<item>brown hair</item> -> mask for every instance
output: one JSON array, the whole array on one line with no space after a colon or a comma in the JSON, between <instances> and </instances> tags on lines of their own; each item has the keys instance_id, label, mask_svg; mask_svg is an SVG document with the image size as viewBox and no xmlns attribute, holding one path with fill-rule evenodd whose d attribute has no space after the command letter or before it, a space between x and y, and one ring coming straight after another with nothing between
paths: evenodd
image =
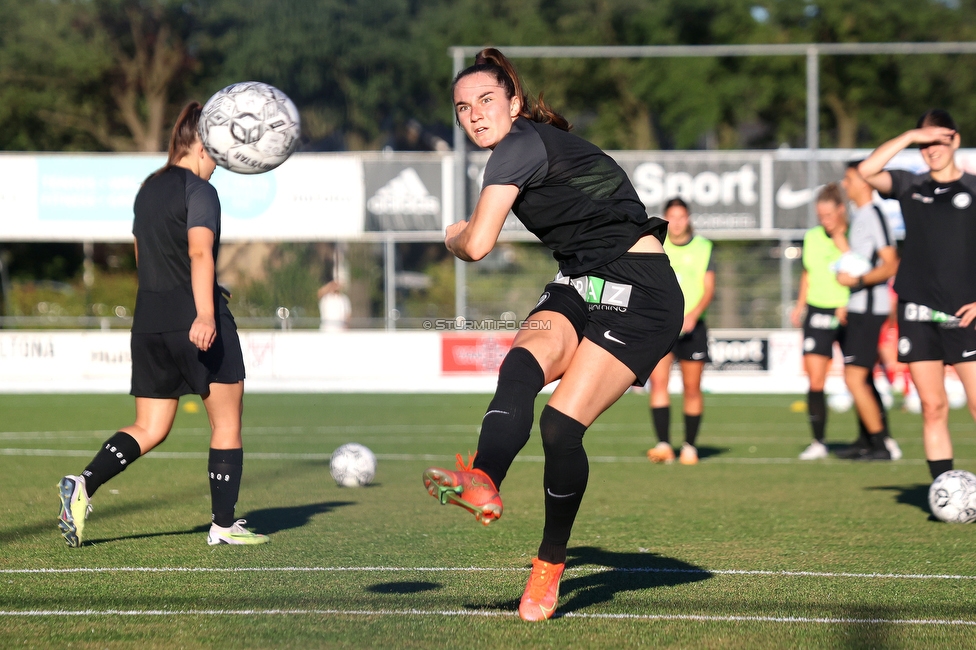
<instances>
[{"instance_id":1,"label":"brown hair","mask_svg":"<svg viewBox=\"0 0 976 650\"><path fill-rule=\"evenodd\" d=\"M958 131L955 121L947 111L940 109L930 109L919 118L917 124L917 128L932 126L947 128L954 131Z\"/></svg>"},{"instance_id":2,"label":"brown hair","mask_svg":"<svg viewBox=\"0 0 976 650\"><path fill-rule=\"evenodd\" d=\"M817 203L831 202L837 205L843 205L844 201L840 186L834 181L823 186L820 190L817 196Z\"/></svg>"},{"instance_id":3,"label":"brown hair","mask_svg":"<svg viewBox=\"0 0 976 650\"><path fill-rule=\"evenodd\" d=\"M190 153L191 147L199 138L198 127L202 112L202 105L196 101L191 101L181 111L174 125L170 138L168 150L168 158L166 164L151 176L156 176L175 166L185 156Z\"/></svg>"},{"instance_id":4,"label":"brown hair","mask_svg":"<svg viewBox=\"0 0 976 650\"><path fill-rule=\"evenodd\" d=\"M495 48L485 48L476 55L474 64L463 70L456 76L451 85L452 94L457 83L463 78L470 75L483 72L493 76L496 80L506 91L506 98L518 97L520 104L520 115L535 122L548 124L565 131L569 131L573 127L565 118L554 111L546 104L541 93L533 105L528 98L520 78L511 61Z\"/></svg>"}]
</instances>

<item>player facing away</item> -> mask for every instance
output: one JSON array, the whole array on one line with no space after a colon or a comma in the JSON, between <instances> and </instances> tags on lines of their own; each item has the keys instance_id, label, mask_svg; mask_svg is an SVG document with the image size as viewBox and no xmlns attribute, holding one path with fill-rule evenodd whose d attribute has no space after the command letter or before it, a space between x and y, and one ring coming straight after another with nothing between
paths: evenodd
<instances>
[{"instance_id":1,"label":"player facing away","mask_svg":"<svg viewBox=\"0 0 976 650\"><path fill-rule=\"evenodd\" d=\"M555 611L569 538L588 480L588 460L581 441L589 425L634 384L642 385L658 361L670 350L681 329L683 304L681 292L662 245L667 223L649 216L624 171L598 147L567 132L570 125L540 99L531 105L513 66L498 50L487 48L478 54L475 64L459 73L452 86L456 118L474 145L492 150L486 166L482 191L470 219L447 227L445 246L461 260L476 261L491 252L510 210L552 250L560 270L526 320L500 367L496 392L483 419L476 456L465 466L458 455L458 471L429 467L422 476L428 492L443 504L454 503L472 512L485 526L501 516L504 508L498 490L519 450L526 444L533 421L535 397L547 383L561 379L539 418L545 457L544 478L545 522L542 540L518 609L522 620L548 620Z\"/></svg>"},{"instance_id":2,"label":"player facing away","mask_svg":"<svg viewBox=\"0 0 976 650\"><path fill-rule=\"evenodd\" d=\"M220 240L221 209L216 191L208 182L217 165L204 148L197 133L202 106L194 101L183 109L173 129L166 165L146 179L135 198L133 231L138 272L138 289L131 336L132 375L130 392L135 398L136 422L119 430L107 440L81 474L64 476L58 485L61 508L59 526L69 547L81 547L92 495L97 489L165 440L171 430L181 395L201 395L212 427L208 465L212 506L212 521L207 544L262 544L270 538L250 532L233 516L240 485L243 460L241 428L244 370L243 357L234 319L216 282L215 269Z\"/></svg>"},{"instance_id":3,"label":"player facing away","mask_svg":"<svg viewBox=\"0 0 976 650\"><path fill-rule=\"evenodd\" d=\"M803 270L800 280L798 298L791 317L794 326L799 326L804 308L807 314L803 320L803 365L809 381L807 398L809 419L814 440L798 457L802 460L812 460L828 457L828 448L824 442L827 416L824 388L828 369L832 356L834 342L842 339L849 293L848 288L838 283L833 267L842 255L834 239L842 237L847 229L846 211L840 189L835 182L823 187L817 197L816 210L820 225L808 230L804 237L802 258Z\"/></svg>"},{"instance_id":4,"label":"player facing away","mask_svg":"<svg viewBox=\"0 0 976 650\"><path fill-rule=\"evenodd\" d=\"M946 111L936 109L926 112L912 129L882 144L859 167L860 174L884 197L897 199L901 206L906 229L901 261L893 289L898 295L898 360L907 363L922 405L924 450L932 479L953 468L953 450L948 424L949 407L944 382L945 364L953 365L966 391L970 413L976 418L976 303L976 207L972 204L976 191L976 177L964 172L956 165L954 156L961 139L954 121ZM930 171L919 174L898 170L885 170L885 166L901 151L916 144Z\"/></svg>"},{"instance_id":5,"label":"player facing away","mask_svg":"<svg viewBox=\"0 0 976 650\"><path fill-rule=\"evenodd\" d=\"M854 208L848 233L833 239L843 254L856 256L864 264L857 274L841 270L837 275L838 282L851 290L847 308L847 327L842 343L845 382L853 398L861 429L858 440L837 452L837 457L861 460L896 460L901 457L900 447L890 435L883 402L874 382L873 370L879 359L879 340L881 329L889 317L890 306L888 280L896 274L899 260L886 218L880 208L873 200L873 188L858 174L858 161L848 164L842 184Z\"/></svg>"},{"instance_id":6,"label":"player facing away","mask_svg":"<svg viewBox=\"0 0 976 650\"><path fill-rule=\"evenodd\" d=\"M671 463L676 457L670 441L670 398L668 386L673 361L678 358L683 382L683 409L685 432L685 440L679 455L679 463L686 465L698 464L698 453L695 444L703 413L703 400L701 385L703 368L708 359L708 336L704 316L715 292L715 274L712 259L712 241L694 234L687 204L680 198L673 198L665 203L664 217L668 222L668 233L664 248L675 272L684 298L684 316L681 333L672 352L664 356L651 373L649 402L652 423L659 442L646 453L652 463Z\"/></svg>"}]
</instances>

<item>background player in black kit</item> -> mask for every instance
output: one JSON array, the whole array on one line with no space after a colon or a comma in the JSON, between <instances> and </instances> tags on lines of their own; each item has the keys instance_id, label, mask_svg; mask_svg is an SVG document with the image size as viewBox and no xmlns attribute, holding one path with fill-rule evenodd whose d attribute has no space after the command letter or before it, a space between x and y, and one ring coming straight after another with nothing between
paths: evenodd
<instances>
[{"instance_id":1,"label":"background player in black kit","mask_svg":"<svg viewBox=\"0 0 976 650\"><path fill-rule=\"evenodd\" d=\"M458 471L431 468L424 472L424 483L432 496L467 508L485 525L502 515L502 504L497 491L516 455L528 440L535 398L547 382L562 379L539 418L546 460L544 472L545 526L541 545L518 610L524 620L545 620L554 613L571 530L587 483L588 461L581 442L587 427L634 383L643 384L658 361L671 349L682 325L683 297L662 245L667 222L649 216L624 171L596 146L568 133L569 124L540 101L531 107L512 64L498 50L486 49L453 82L453 98L457 120L474 144L493 151L486 165L482 192L469 220L452 224L446 231L446 247L460 259L471 261L483 258L493 247L510 210L551 249L561 269L531 313L500 368L497 390L483 419L477 454L470 468L460 463Z\"/></svg>"},{"instance_id":2,"label":"background player in black kit","mask_svg":"<svg viewBox=\"0 0 976 650\"><path fill-rule=\"evenodd\" d=\"M976 213L976 178L956 167L954 155L960 144L960 136L950 115L943 110L930 110L919 119L917 127L879 146L859 167L860 173L883 197L899 199L906 229L902 258L894 288L899 297L898 314L900 336L898 344L899 360L908 364L922 404L924 448L932 479L953 468L953 451L948 425L949 406L944 384L944 364L953 365L966 391L970 412L976 418L976 329L972 326L976 313ZM885 171L884 166L899 152L912 145L918 145L929 172L918 174L897 170Z\"/></svg>"},{"instance_id":3,"label":"background player in black kit","mask_svg":"<svg viewBox=\"0 0 976 650\"><path fill-rule=\"evenodd\" d=\"M215 269L220 237L220 205L215 189L208 183L216 165L199 140L197 129L202 107L194 101L182 110L171 135L167 164L145 180L135 200L133 229L139 284L131 336L132 370L131 394L135 396L136 421L110 437L80 476L64 476L58 486L62 505L59 526L69 547L81 547L90 500L98 488L165 440L172 428L181 395L201 394L212 428L208 466L212 504L212 522L207 544L262 544L269 538L249 531L233 516L240 485L243 458L241 430L244 366L236 325L215 279Z\"/></svg>"}]
</instances>

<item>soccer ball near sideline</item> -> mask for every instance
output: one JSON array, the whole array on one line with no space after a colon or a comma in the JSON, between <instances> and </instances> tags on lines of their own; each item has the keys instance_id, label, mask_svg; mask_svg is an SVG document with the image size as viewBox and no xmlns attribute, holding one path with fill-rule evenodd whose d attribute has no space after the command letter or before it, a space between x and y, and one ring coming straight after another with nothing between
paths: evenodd
<instances>
[{"instance_id":1,"label":"soccer ball near sideline","mask_svg":"<svg viewBox=\"0 0 976 650\"><path fill-rule=\"evenodd\" d=\"M933 516L942 521L952 523L968 523L976 521L976 475L964 470L950 470L938 476L932 484L929 491L929 503Z\"/></svg>"},{"instance_id":2,"label":"soccer ball near sideline","mask_svg":"<svg viewBox=\"0 0 976 650\"><path fill-rule=\"evenodd\" d=\"M297 148L300 136L300 118L296 107L282 91L265 83L250 81L231 85L214 94L204 106L199 124L199 133L205 148L218 165L236 173L255 174L267 172L281 165Z\"/></svg>"},{"instance_id":3,"label":"soccer ball near sideline","mask_svg":"<svg viewBox=\"0 0 976 650\"><path fill-rule=\"evenodd\" d=\"M331 456L330 465L331 476L340 487L359 487L369 485L374 478L376 469L376 456L366 447L357 443L347 443L336 449Z\"/></svg>"}]
</instances>

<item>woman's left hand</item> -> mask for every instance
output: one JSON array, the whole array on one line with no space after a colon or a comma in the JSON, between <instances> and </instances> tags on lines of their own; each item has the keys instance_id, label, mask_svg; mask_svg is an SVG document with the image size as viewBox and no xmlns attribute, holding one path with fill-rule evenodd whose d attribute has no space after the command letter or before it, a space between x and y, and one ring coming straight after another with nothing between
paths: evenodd
<instances>
[{"instance_id":1,"label":"woman's left hand","mask_svg":"<svg viewBox=\"0 0 976 650\"><path fill-rule=\"evenodd\" d=\"M956 316L961 318L960 326L966 328L976 319L976 301L962 306L955 314Z\"/></svg>"},{"instance_id":2,"label":"woman's left hand","mask_svg":"<svg viewBox=\"0 0 976 650\"><path fill-rule=\"evenodd\" d=\"M684 316L681 332L682 336L691 332L692 332L697 324L698 318L692 314L688 314Z\"/></svg>"},{"instance_id":3,"label":"woman's left hand","mask_svg":"<svg viewBox=\"0 0 976 650\"><path fill-rule=\"evenodd\" d=\"M189 339L196 347L202 351L208 350L211 346L216 336L216 327L214 318L205 316L197 316L194 320L189 331Z\"/></svg>"}]
</instances>

